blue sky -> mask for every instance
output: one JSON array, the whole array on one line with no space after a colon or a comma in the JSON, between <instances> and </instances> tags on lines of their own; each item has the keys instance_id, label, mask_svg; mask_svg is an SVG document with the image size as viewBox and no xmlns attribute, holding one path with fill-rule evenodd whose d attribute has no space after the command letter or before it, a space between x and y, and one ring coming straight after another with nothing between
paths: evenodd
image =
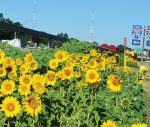
<instances>
[{"instance_id":1,"label":"blue sky","mask_svg":"<svg viewBox=\"0 0 150 127\"><path fill-rule=\"evenodd\" d=\"M132 35L131 34L133 24L146 25L150 25L150 0L37 0L37 4L35 13L37 20L35 24L35 29L38 30L47 32L51 34L57 34L61 32L68 33L69 37L73 37L77 38L81 40L90 40L89 34L90 32L92 10L94 9L94 40L100 44L102 43L113 44L117 45L123 43L123 38L126 37L128 38L128 45L131 46ZM22 23L26 22L27 20L31 20L33 17L34 0L0 0L0 12L2 12L5 18L9 18L15 21L19 21ZM25 23L25 27L31 28L33 27L32 22Z\"/></svg>"}]
</instances>

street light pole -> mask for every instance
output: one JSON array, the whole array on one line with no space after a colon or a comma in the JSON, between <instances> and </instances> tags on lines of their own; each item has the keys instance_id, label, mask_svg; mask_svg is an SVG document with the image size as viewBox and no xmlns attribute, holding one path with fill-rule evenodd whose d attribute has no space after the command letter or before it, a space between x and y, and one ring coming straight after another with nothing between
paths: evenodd
<instances>
[{"instance_id":1,"label":"street light pole","mask_svg":"<svg viewBox=\"0 0 150 127\"><path fill-rule=\"evenodd\" d=\"M144 54L144 49L145 39L146 27L145 25L144 27L143 37L142 46L142 51L141 62L143 65L143 59L144 55L143 52Z\"/></svg>"}]
</instances>

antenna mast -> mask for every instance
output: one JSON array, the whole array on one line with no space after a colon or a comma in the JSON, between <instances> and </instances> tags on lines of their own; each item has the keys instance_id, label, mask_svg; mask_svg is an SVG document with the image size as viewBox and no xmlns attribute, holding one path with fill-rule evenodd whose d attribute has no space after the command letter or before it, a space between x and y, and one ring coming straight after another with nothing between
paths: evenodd
<instances>
[{"instance_id":1,"label":"antenna mast","mask_svg":"<svg viewBox=\"0 0 150 127\"><path fill-rule=\"evenodd\" d=\"M92 19L90 31L90 42L93 42L94 38L93 39L94 33L94 9L92 12Z\"/></svg>"},{"instance_id":2,"label":"antenna mast","mask_svg":"<svg viewBox=\"0 0 150 127\"><path fill-rule=\"evenodd\" d=\"M34 0L34 4L33 17L33 30L35 27L36 15L35 16L36 8L37 0Z\"/></svg>"}]
</instances>

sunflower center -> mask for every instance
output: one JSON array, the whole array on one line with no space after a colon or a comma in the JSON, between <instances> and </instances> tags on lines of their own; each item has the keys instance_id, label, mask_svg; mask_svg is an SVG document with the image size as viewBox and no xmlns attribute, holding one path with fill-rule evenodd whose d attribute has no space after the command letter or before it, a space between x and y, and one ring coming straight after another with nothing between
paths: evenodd
<instances>
[{"instance_id":1,"label":"sunflower center","mask_svg":"<svg viewBox=\"0 0 150 127\"><path fill-rule=\"evenodd\" d=\"M26 92L27 90L27 88L24 84L21 89L22 89L23 92Z\"/></svg>"},{"instance_id":2,"label":"sunflower center","mask_svg":"<svg viewBox=\"0 0 150 127\"><path fill-rule=\"evenodd\" d=\"M58 54L58 58L61 59L63 58L62 54Z\"/></svg>"},{"instance_id":3,"label":"sunflower center","mask_svg":"<svg viewBox=\"0 0 150 127\"><path fill-rule=\"evenodd\" d=\"M55 77L55 75L54 74L50 74L47 76L48 80L53 81Z\"/></svg>"},{"instance_id":4,"label":"sunflower center","mask_svg":"<svg viewBox=\"0 0 150 127\"><path fill-rule=\"evenodd\" d=\"M35 63L31 63L31 67L34 68L35 67Z\"/></svg>"},{"instance_id":5,"label":"sunflower center","mask_svg":"<svg viewBox=\"0 0 150 127\"><path fill-rule=\"evenodd\" d=\"M94 61L91 61L90 64L92 66L94 66Z\"/></svg>"},{"instance_id":6,"label":"sunflower center","mask_svg":"<svg viewBox=\"0 0 150 127\"><path fill-rule=\"evenodd\" d=\"M25 68L23 67L22 66L20 70L23 72L25 71Z\"/></svg>"},{"instance_id":7,"label":"sunflower center","mask_svg":"<svg viewBox=\"0 0 150 127\"><path fill-rule=\"evenodd\" d=\"M36 109L38 106L38 101L35 99L33 99L29 101L29 104L32 109Z\"/></svg>"},{"instance_id":8,"label":"sunflower center","mask_svg":"<svg viewBox=\"0 0 150 127\"><path fill-rule=\"evenodd\" d=\"M76 55L72 55L71 57L73 61L74 60L76 59Z\"/></svg>"},{"instance_id":9,"label":"sunflower center","mask_svg":"<svg viewBox=\"0 0 150 127\"><path fill-rule=\"evenodd\" d=\"M8 73L12 71L12 67L7 67L6 70Z\"/></svg>"},{"instance_id":10,"label":"sunflower center","mask_svg":"<svg viewBox=\"0 0 150 127\"><path fill-rule=\"evenodd\" d=\"M93 73L92 72L89 76L90 79L94 79L95 78L95 74Z\"/></svg>"},{"instance_id":11,"label":"sunflower center","mask_svg":"<svg viewBox=\"0 0 150 127\"><path fill-rule=\"evenodd\" d=\"M40 85L38 85L37 88L38 90L42 90L42 86Z\"/></svg>"},{"instance_id":12,"label":"sunflower center","mask_svg":"<svg viewBox=\"0 0 150 127\"><path fill-rule=\"evenodd\" d=\"M6 90L8 91L12 89L12 86L10 84L6 84L5 87Z\"/></svg>"},{"instance_id":13,"label":"sunflower center","mask_svg":"<svg viewBox=\"0 0 150 127\"><path fill-rule=\"evenodd\" d=\"M106 127L113 127L113 125L106 125Z\"/></svg>"},{"instance_id":14,"label":"sunflower center","mask_svg":"<svg viewBox=\"0 0 150 127\"><path fill-rule=\"evenodd\" d=\"M38 85L37 88L38 92L40 92L40 93L44 91L45 90L44 86L40 85Z\"/></svg>"},{"instance_id":15,"label":"sunflower center","mask_svg":"<svg viewBox=\"0 0 150 127\"><path fill-rule=\"evenodd\" d=\"M113 85L118 86L119 86L120 82L119 78L115 77L113 80Z\"/></svg>"},{"instance_id":16,"label":"sunflower center","mask_svg":"<svg viewBox=\"0 0 150 127\"><path fill-rule=\"evenodd\" d=\"M14 111L15 107L13 103L8 103L7 106L7 110L10 112Z\"/></svg>"},{"instance_id":17,"label":"sunflower center","mask_svg":"<svg viewBox=\"0 0 150 127\"><path fill-rule=\"evenodd\" d=\"M99 68L102 68L103 67L102 64L99 64Z\"/></svg>"},{"instance_id":18,"label":"sunflower center","mask_svg":"<svg viewBox=\"0 0 150 127\"><path fill-rule=\"evenodd\" d=\"M65 69L65 73L68 77L69 76L71 75L71 71L67 69L66 71Z\"/></svg>"},{"instance_id":19,"label":"sunflower center","mask_svg":"<svg viewBox=\"0 0 150 127\"><path fill-rule=\"evenodd\" d=\"M52 66L56 66L56 62L52 62Z\"/></svg>"},{"instance_id":20,"label":"sunflower center","mask_svg":"<svg viewBox=\"0 0 150 127\"><path fill-rule=\"evenodd\" d=\"M28 56L27 60L28 58L28 61L32 61L32 56Z\"/></svg>"},{"instance_id":21,"label":"sunflower center","mask_svg":"<svg viewBox=\"0 0 150 127\"><path fill-rule=\"evenodd\" d=\"M0 74L3 74L3 70L0 70Z\"/></svg>"},{"instance_id":22,"label":"sunflower center","mask_svg":"<svg viewBox=\"0 0 150 127\"><path fill-rule=\"evenodd\" d=\"M26 77L23 79L23 81L26 85L27 84L30 82L30 79Z\"/></svg>"}]
</instances>

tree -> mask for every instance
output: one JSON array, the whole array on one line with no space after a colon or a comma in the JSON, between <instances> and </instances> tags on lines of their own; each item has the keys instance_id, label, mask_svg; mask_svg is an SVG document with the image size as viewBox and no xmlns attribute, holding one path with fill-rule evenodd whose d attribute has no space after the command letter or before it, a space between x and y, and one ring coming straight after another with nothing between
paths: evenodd
<instances>
[{"instance_id":1,"label":"tree","mask_svg":"<svg viewBox=\"0 0 150 127\"><path fill-rule=\"evenodd\" d=\"M0 13L0 21L3 21L3 13Z\"/></svg>"},{"instance_id":2,"label":"tree","mask_svg":"<svg viewBox=\"0 0 150 127\"><path fill-rule=\"evenodd\" d=\"M1 28L0 29L0 40L10 40L14 38L15 34L15 32L13 31L8 30ZM13 24L18 26L22 26L20 22L13 22L11 19L7 18L8 19L3 18L2 22L3 20L3 22ZM17 37L19 37L19 35L20 34L16 33ZM1 12L0 15L2 15L3 17L3 15Z\"/></svg>"},{"instance_id":3,"label":"tree","mask_svg":"<svg viewBox=\"0 0 150 127\"><path fill-rule=\"evenodd\" d=\"M124 51L124 46L122 45L118 45L117 50L121 53L125 52Z\"/></svg>"},{"instance_id":4,"label":"tree","mask_svg":"<svg viewBox=\"0 0 150 127\"><path fill-rule=\"evenodd\" d=\"M66 33L60 33L56 35L59 37L60 37L68 39L68 34Z\"/></svg>"}]
</instances>

